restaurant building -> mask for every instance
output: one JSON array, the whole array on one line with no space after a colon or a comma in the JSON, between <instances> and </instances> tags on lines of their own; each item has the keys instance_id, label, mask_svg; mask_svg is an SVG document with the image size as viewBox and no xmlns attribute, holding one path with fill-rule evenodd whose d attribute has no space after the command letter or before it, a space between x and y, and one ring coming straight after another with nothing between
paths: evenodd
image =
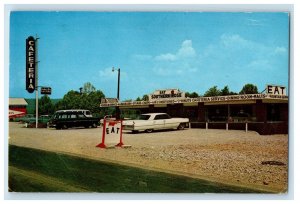
<instances>
[{"instance_id":1,"label":"restaurant building","mask_svg":"<svg viewBox=\"0 0 300 204\"><path fill-rule=\"evenodd\" d=\"M140 101L122 102L107 100L102 100L100 106L103 107L119 107L122 113L129 110L136 110L142 113L162 112L167 113L172 117L185 117L190 119L190 128L197 128L220 129L254 130L263 135L278 134L288 134L288 97L286 94L286 88L281 86L268 85L264 93L256 94L233 95L208 97L189 98L185 97L185 93L177 89L156 90L155 92L149 95L149 101Z\"/></svg>"}]
</instances>

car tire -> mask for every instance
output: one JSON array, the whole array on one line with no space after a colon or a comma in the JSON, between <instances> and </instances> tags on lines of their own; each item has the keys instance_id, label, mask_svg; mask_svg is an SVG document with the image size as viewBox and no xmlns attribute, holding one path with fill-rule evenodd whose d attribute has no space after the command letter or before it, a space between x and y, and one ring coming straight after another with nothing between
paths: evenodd
<instances>
[{"instance_id":1,"label":"car tire","mask_svg":"<svg viewBox=\"0 0 300 204\"><path fill-rule=\"evenodd\" d=\"M180 123L178 127L176 128L179 130L184 130L185 128L185 124L184 123Z\"/></svg>"},{"instance_id":2,"label":"car tire","mask_svg":"<svg viewBox=\"0 0 300 204\"><path fill-rule=\"evenodd\" d=\"M154 132L153 131L153 129L146 129L145 132L148 133Z\"/></svg>"},{"instance_id":3,"label":"car tire","mask_svg":"<svg viewBox=\"0 0 300 204\"><path fill-rule=\"evenodd\" d=\"M63 126L62 124L62 129L68 129L68 127L65 123Z\"/></svg>"}]
</instances>

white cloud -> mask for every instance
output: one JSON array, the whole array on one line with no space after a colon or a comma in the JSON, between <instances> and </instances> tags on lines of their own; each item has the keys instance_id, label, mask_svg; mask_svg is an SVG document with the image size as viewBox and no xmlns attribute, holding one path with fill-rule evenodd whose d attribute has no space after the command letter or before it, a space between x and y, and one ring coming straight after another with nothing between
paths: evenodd
<instances>
[{"instance_id":1,"label":"white cloud","mask_svg":"<svg viewBox=\"0 0 300 204\"><path fill-rule=\"evenodd\" d=\"M287 49L284 47L276 47L274 51L276 55L277 54L282 54L287 52Z\"/></svg>"},{"instance_id":2,"label":"white cloud","mask_svg":"<svg viewBox=\"0 0 300 204\"><path fill-rule=\"evenodd\" d=\"M192 46L192 41L190 40L185 40L182 44L182 45L177 54L177 56L182 57L193 57L197 54L196 53L193 47Z\"/></svg>"},{"instance_id":3,"label":"white cloud","mask_svg":"<svg viewBox=\"0 0 300 204\"><path fill-rule=\"evenodd\" d=\"M233 35L223 34L221 37L221 41L224 46L243 46L243 47L248 45L250 44L248 40L246 40L239 35L235 34Z\"/></svg>"},{"instance_id":4,"label":"white cloud","mask_svg":"<svg viewBox=\"0 0 300 204\"><path fill-rule=\"evenodd\" d=\"M264 26L265 24L264 25L264 20L251 19L247 19L246 21L246 25L251 26Z\"/></svg>"},{"instance_id":5,"label":"white cloud","mask_svg":"<svg viewBox=\"0 0 300 204\"><path fill-rule=\"evenodd\" d=\"M286 62L285 56L287 55L287 50L285 47L252 40L245 38L238 34L222 34L217 42L207 46L201 54L200 57L201 61L200 68L202 63L204 64L212 70L217 70L221 67L226 70L237 73L247 70L248 72L252 70L256 71L271 70L279 66L278 61L281 64Z\"/></svg>"},{"instance_id":6,"label":"white cloud","mask_svg":"<svg viewBox=\"0 0 300 204\"><path fill-rule=\"evenodd\" d=\"M155 57L156 60L161 61L173 61L188 58L194 57L196 56L196 52L192 45L192 40L186 40L182 42L181 46L178 51L174 54L170 53L162 54Z\"/></svg>"},{"instance_id":7,"label":"white cloud","mask_svg":"<svg viewBox=\"0 0 300 204\"><path fill-rule=\"evenodd\" d=\"M158 56L155 57L156 60L159 60L164 61L162 60L171 61L175 61L177 58L177 56L170 53L166 53L168 54L162 54Z\"/></svg>"}]
</instances>

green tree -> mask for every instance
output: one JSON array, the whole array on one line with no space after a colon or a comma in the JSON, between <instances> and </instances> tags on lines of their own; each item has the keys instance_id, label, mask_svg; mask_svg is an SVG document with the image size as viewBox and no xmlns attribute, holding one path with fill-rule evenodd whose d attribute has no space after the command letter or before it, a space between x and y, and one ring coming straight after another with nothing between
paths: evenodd
<instances>
[{"instance_id":1,"label":"green tree","mask_svg":"<svg viewBox=\"0 0 300 204\"><path fill-rule=\"evenodd\" d=\"M187 92L185 93L185 97L194 98L195 98L199 97L198 93L194 92L191 93Z\"/></svg>"},{"instance_id":2,"label":"green tree","mask_svg":"<svg viewBox=\"0 0 300 204\"><path fill-rule=\"evenodd\" d=\"M149 101L149 96L145 94L144 96L143 94L142 101Z\"/></svg>"},{"instance_id":3,"label":"green tree","mask_svg":"<svg viewBox=\"0 0 300 204\"><path fill-rule=\"evenodd\" d=\"M96 89L90 82L86 82L83 86L83 88L82 92L88 94L89 94L96 91Z\"/></svg>"},{"instance_id":4,"label":"green tree","mask_svg":"<svg viewBox=\"0 0 300 204\"><path fill-rule=\"evenodd\" d=\"M144 94L142 98L139 97L135 100L138 101L148 101L149 99L148 95L145 94L145 96Z\"/></svg>"},{"instance_id":5,"label":"green tree","mask_svg":"<svg viewBox=\"0 0 300 204\"><path fill-rule=\"evenodd\" d=\"M230 92L228 86L227 85L220 91L220 95L223 96L230 95Z\"/></svg>"},{"instance_id":6,"label":"green tree","mask_svg":"<svg viewBox=\"0 0 300 204\"><path fill-rule=\"evenodd\" d=\"M43 95L39 101L39 114L42 115L50 115L54 113L54 106L49 96L48 95L44 95L44 97Z\"/></svg>"},{"instance_id":7,"label":"green tree","mask_svg":"<svg viewBox=\"0 0 300 204\"><path fill-rule=\"evenodd\" d=\"M252 84L247 84L245 85L244 85L242 89L239 93L242 94L257 94L258 92L257 86Z\"/></svg>"},{"instance_id":8,"label":"green tree","mask_svg":"<svg viewBox=\"0 0 300 204\"><path fill-rule=\"evenodd\" d=\"M214 86L210 88L205 92L204 97L219 96L220 96L221 92L217 87L218 86Z\"/></svg>"},{"instance_id":9,"label":"green tree","mask_svg":"<svg viewBox=\"0 0 300 204\"><path fill-rule=\"evenodd\" d=\"M101 98L105 97L104 93L100 90L96 90L94 86L90 83L88 82L84 84L82 93L72 90L65 94L62 100L57 103L55 107L56 110L71 109L87 109L91 111L96 116L100 114L100 106Z\"/></svg>"}]
</instances>

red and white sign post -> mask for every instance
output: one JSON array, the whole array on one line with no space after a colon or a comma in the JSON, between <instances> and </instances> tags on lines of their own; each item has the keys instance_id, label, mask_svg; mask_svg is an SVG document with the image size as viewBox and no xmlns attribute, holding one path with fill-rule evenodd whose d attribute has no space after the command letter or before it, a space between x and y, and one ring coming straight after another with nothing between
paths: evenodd
<instances>
[{"instance_id":1,"label":"red and white sign post","mask_svg":"<svg viewBox=\"0 0 300 204\"><path fill-rule=\"evenodd\" d=\"M106 148L108 144L109 145L111 146L113 145L118 147L122 147L124 145L122 135L122 120L108 120L104 119L103 124L102 138L102 142L95 147Z\"/></svg>"}]
</instances>

